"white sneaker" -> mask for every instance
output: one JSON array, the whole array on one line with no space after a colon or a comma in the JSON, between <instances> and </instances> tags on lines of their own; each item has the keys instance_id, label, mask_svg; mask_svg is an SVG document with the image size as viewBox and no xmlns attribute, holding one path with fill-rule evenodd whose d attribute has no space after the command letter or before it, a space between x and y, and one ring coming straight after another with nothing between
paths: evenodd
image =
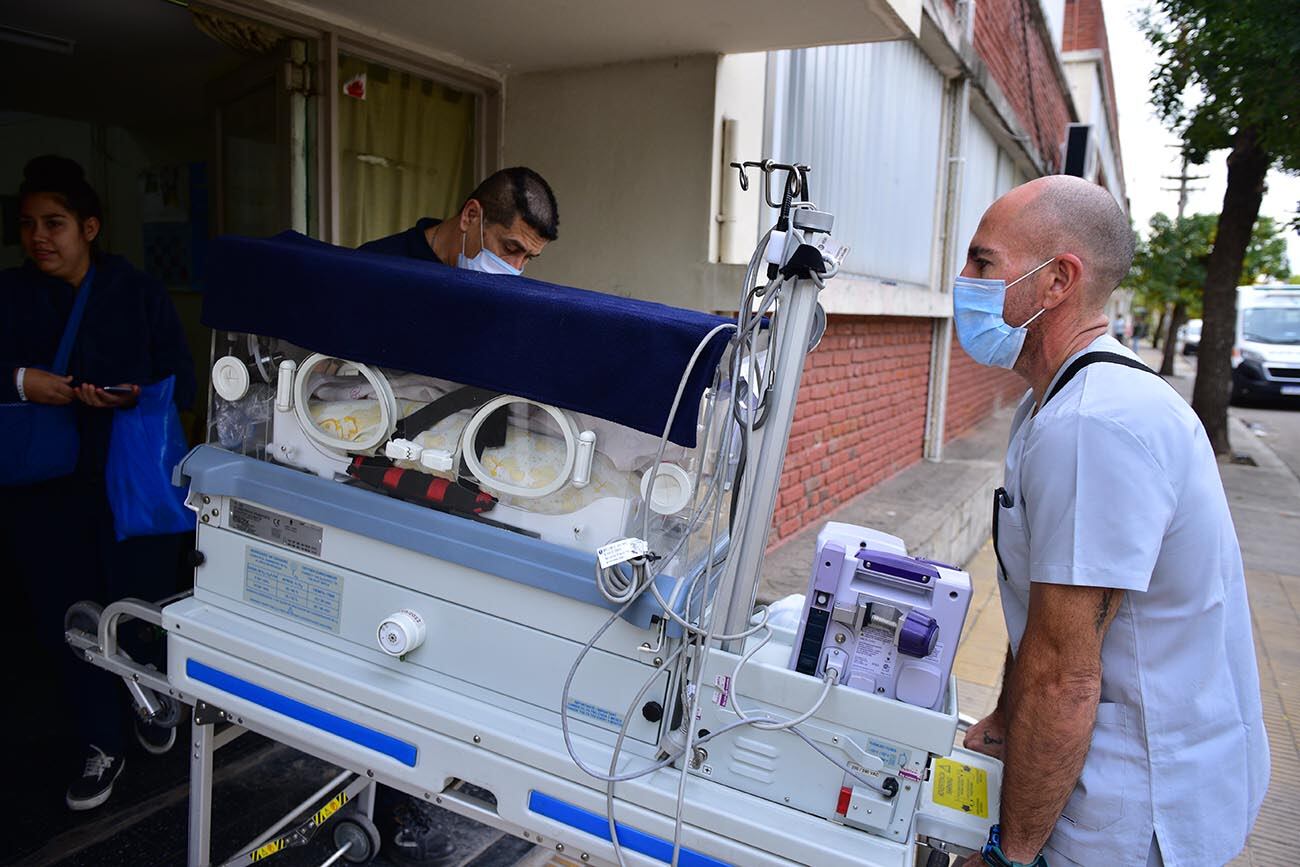
<instances>
[{"instance_id":1,"label":"white sneaker","mask_svg":"<svg viewBox=\"0 0 1300 867\"><path fill-rule=\"evenodd\" d=\"M90 745L82 775L69 786L66 795L67 806L74 811L90 810L103 804L110 796L115 782L122 772L125 762L124 757L110 755L94 745Z\"/></svg>"}]
</instances>

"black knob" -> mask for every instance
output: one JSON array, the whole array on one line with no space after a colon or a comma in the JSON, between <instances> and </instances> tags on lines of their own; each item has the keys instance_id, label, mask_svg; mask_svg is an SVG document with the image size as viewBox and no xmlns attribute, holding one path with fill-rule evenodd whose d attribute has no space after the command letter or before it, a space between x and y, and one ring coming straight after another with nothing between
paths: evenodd
<instances>
[{"instance_id":1,"label":"black knob","mask_svg":"<svg viewBox=\"0 0 1300 867\"><path fill-rule=\"evenodd\" d=\"M206 555L200 550L194 549L187 552L187 559L188 565L192 568L197 568L203 565L206 561Z\"/></svg>"},{"instance_id":2,"label":"black knob","mask_svg":"<svg viewBox=\"0 0 1300 867\"><path fill-rule=\"evenodd\" d=\"M642 707L641 711L644 718L651 723L657 723L663 718L663 709L661 704L655 701L649 701Z\"/></svg>"},{"instance_id":3,"label":"black knob","mask_svg":"<svg viewBox=\"0 0 1300 867\"><path fill-rule=\"evenodd\" d=\"M883 793L887 799L891 799L896 796L899 790L898 780L893 777L887 777L882 784Z\"/></svg>"}]
</instances>

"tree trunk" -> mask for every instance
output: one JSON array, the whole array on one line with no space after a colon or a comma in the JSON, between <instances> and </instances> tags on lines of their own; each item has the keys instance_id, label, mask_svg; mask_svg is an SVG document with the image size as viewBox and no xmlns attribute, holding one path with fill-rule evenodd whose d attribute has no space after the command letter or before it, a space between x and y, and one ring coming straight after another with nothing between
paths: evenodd
<instances>
[{"instance_id":1,"label":"tree trunk","mask_svg":"<svg viewBox=\"0 0 1300 867\"><path fill-rule=\"evenodd\" d=\"M1227 412L1231 391L1231 355L1235 340L1237 288L1245 255L1259 211L1271 158L1258 144L1254 129L1239 130L1234 139L1233 148L1227 159L1228 175L1222 210L1219 216L1215 243L1208 260L1204 294L1203 326L1198 351L1198 368L1194 386L1192 406L1202 422L1216 455L1227 455L1230 450L1227 422Z\"/></svg>"},{"instance_id":2,"label":"tree trunk","mask_svg":"<svg viewBox=\"0 0 1300 867\"><path fill-rule=\"evenodd\" d=\"M1182 301L1176 301L1168 318L1168 326L1163 338L1164 342L1164 350L1162 362L1159 372L1161 376L1173 376L1174 368L1176 349L1176 336L1177 330L1185 322L1186 312L1186 304Z\"/></svg>"},{"instance_id":3,"label":"tree trunk","mask_svg":"<svg viewBox=\"0 0 1300 867\"><path fill-rule=\"evenodd\" d=\"M1168 331L1168 324L1170 316L1170 305L1166 304L1160 315L1158 328L1153 336L1153 349L1160 349L1164 344Z\"/></svg>"}]
</instances>

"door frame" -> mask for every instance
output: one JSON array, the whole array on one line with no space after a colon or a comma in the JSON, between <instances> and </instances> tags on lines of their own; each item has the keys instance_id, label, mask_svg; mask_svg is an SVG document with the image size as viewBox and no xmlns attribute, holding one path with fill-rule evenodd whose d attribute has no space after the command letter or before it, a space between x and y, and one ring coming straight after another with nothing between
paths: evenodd
<instances>
[{"instance_id":1,"label":"door frame","mask_svg":"<svg viewBox=\"0 0 1300 867\"><path fill-rule=\"evenodd\" d=\"M357 23L325 14L311 14L279 6L266 0L204 0L205 5L272 26L291 38L301 39L314 46L313 97L317 97L315 135L316 191L316 234L322 241L335 242L339 236L339 140L337 124L340 91L337 86L339 53L378 63L468 92L475 97L475 176L479 178L502 167L504 112L504 76L490 69L456 61L434 50L425 50L397 38L386 39L360 29ZM285 128L284 148L288 148L288 132Z\"/></svg>"}]
</instances>

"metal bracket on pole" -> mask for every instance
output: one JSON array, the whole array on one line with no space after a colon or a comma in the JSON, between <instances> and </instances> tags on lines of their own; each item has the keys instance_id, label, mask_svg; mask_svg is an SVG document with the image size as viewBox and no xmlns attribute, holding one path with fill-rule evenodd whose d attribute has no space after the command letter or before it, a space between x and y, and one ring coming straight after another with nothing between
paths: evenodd
<instances>
[{"instance_id":1,"label":"metal bracket on pole","mask_svg":"<svg viewBox=\"0 0 1300 867\"><path fill-rule=\"evenodd\" d=\"M228 721L229 717L226 712L202 700L197 700L194 706L194 725L205 726Z\"/></svg>"}]
</instances>

